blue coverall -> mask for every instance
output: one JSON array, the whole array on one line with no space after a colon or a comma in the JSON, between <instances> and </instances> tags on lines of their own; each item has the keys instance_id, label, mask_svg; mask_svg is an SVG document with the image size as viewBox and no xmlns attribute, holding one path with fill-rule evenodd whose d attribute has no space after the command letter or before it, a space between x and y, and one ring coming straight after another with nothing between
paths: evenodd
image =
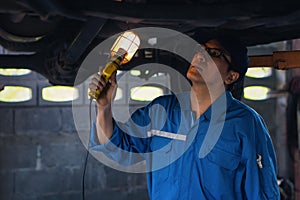
<instances>
[{"instance_id":1,"label":"blue coverall","mask_svg":"<svg viewBox=\"0 0 300 200\"><path fill-rule=\"evenodd\" d=\"M177 95L169 95L158 97L145 107L137 110L128 122L121 124L114 121L114 130L110 141L100 146L96 135L95 124L91 133L90 144L90 149L104 152L107 156L123 165L130 165L139 161L137 154L147 162L147 169L148 191L151 200L172 200L176 199L183 200L220 199L228 200L241 199L255 200L260 199L279 199L279 190L276 177L276 159L271 139L261 116L248 106L233 98L230 92L226 91L222 96L225 97L225 105L218 98L207 111L197 119L191 109L188 92ZM212 134L219 129L213 129L217 124L222 125L216 140L206 153L202 157L199 153L201 148L205 147L204 141L209 128ZM214 104L216 109L216 115L211 115ZM122 149L130 153L122 155ZM224 116L222 123L217 117ZM218 111L222 104L225 109ZM212 116L217 119L212 121Z\"/></svg>"}]
</instances>

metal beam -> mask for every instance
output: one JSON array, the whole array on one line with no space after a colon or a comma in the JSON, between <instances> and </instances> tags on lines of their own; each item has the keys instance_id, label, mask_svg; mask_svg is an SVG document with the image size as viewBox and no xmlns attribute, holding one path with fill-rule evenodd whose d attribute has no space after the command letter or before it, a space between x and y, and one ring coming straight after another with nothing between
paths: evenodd
<instances>
[{"instance_id":1,"label":"metal beam","mask_svg":"<svg viewBox=\"0 0 300 200\"><path fill-rule=\"evenodd\" d=\"M284 70L295 68L300 68L300 52L299 50L297 51L283 51L275 52L271 55L254 56L250 56L249 58L250 62L249 63L249 67L273 67L277 69Z\"/></svg>"},{"instance_id":2,"label":"metal beam","mask_svg":"<svg viewBox=\"0 0 300 200\"><path fill-rule=\"evenodd\" d=\"M64 61L67 65L71 65L77 62L79 59L85 52L87 48L96 37L102 28L106 21L105 19L97 18L90 18L90 19L86 21L84 25L69 47L65 53L62 61Z\"/></svg>"}]
</instances>

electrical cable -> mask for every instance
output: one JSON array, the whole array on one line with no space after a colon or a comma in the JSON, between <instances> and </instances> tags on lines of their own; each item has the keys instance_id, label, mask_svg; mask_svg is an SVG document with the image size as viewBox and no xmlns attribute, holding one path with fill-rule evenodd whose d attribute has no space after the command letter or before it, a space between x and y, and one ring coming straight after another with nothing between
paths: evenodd
<instances>
[{"instance_id":1,"label":"electrical cable","mask_svg":"<svg viewBox=\"0 0 300 200\"><path fill-rule=\"evenodd\" d=\"M89 145L88 143L87 148L84 164L83 168L82 181L82 200L85 200L85 176L86 170L89 154ZM89 133L91 132L92 128L92 118L91 114L92 115L91 111L92 103L93 99L91 97L89 105ZM89 141L88 142L89 144Z\"/></svg>"},{"instance_id":2,"label":"electrical cable","mask_svg":"<svg viewBox=\"0 0 300 200\"><path fill-rule=\"evenodd\" d=\"M82 178L82 200L85 200L85 176L87 163L89 154L89 150L87 150L86 153L84 164Z\"/></svg>"}]
</instances>

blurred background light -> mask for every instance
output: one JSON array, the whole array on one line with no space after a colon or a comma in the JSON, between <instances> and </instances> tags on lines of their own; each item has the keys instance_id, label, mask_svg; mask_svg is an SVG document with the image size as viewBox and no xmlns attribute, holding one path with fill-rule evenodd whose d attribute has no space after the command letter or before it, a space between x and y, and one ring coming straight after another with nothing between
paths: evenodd
<instances>
[{"instance_id":1,"label":"blurred background light","mask_svg":"<svg viewBox=\"0 0 300 200\"><path fill-rule=\"evenodd\" d=\"M247 77L254 78L263 78L270 77L272 74L272 68L268 67L255 67L251 68L248 68L246 75Z\"/></svg>"},{"instance_id":2,"label":"blurred background light","mask_svg":"<svg viewBox=\"0 0 300 200\"><path fill-rule=\"evenodd\" d=\"M28 69L23 69L7 68L9 69L0 68L0 75L9 76L20 76L29 74L32 71Z\"/></svg>"},{"instance_id":3,"label":"blurred background light","mask_svg":"<svg viewBox=\"0 0 300 200\"><path fill-rule=\"evenodd\" d=\"M163 95L163 89L158 87L152 86L137 86L139 87L135 87L131 88L130 92L130 96L132 100L141 101L150 101L154 99L159 96Z\"/></svg>"},{"instance_id":4,"label":"blurred background light","mask_svg":"<svg viewBox=\"0 0 300 200\"><path fill-rule=\"evenodd\" d=\"M77 88L69 86L50 86L42 89L42 99L47 101L58 102L63 102L70 101L78 99L79 95L79 92Z\"/></svg>"},{"instance_id":5,"label":"blurred background light","mask_svg":"<svg viewBox=\"0 0 300 200\"><path fill-rule=\"evenodd\" d=\"M6 86L3 88L5 89L0 92L0 101L5 102L21 102L28 101L32 99L32 89L27 87L21 86Z\"/></svg>"},{"instance_id":6,"label":"blurred background light","mask_svg":"<svg viewBox=\"0 0 300 200\"><path fill-rule=\"evenodd\" d=\"M141 75L141 71L139 70L130 70L130 74L133 76L140 76Z\"/></svg>"},{"instance_id":7,"label":"blurred background light","mask_svg":"<svg viewBox=\"0 0 300 200\"><path fill-rule=\"evenodd\" d=\"M114 99L115 100L119 100L123 98L123 89L119 88L117 88L116 95Z\"/></svg>"},{"instance_id":8,"label":"blurred background light","mask_svg":"<svg viewBox=\"0 0 300 200\"><path fill-rule=\"evenodd\" d=\"M260 100L264 100L268 99L268 94L271 90L270 88L263 86L249 86L244 88L244 98L248 100L255 100L253 101Z\"/></svg>"}]
</instances>

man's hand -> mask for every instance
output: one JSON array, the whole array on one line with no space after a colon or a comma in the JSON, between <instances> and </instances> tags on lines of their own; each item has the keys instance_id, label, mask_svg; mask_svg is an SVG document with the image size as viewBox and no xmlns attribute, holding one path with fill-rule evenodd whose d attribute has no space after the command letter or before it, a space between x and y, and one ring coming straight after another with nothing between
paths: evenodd
<instances>
[{"instance_id":1,"label":"man's hand","mask_svg":"<svg viewBox=\"0 0 300 200\"><path fill-rule=\"evenodd\" d=\"M100 90L102 91L100 94L98 99L97 100L97 104L98 108L104 108L110 105L111 103L111 102L115 96L115 89L117 85L116 80L116 72L114 72L109 80L108 86L107 86L108 88L105 88L106 87L106 84L104 78L99 74L98 73L94 75L90 84L89 85L89 89L92 91ZM104 87L105 89L104 91Z\"/></svg>"}]
</instances>

